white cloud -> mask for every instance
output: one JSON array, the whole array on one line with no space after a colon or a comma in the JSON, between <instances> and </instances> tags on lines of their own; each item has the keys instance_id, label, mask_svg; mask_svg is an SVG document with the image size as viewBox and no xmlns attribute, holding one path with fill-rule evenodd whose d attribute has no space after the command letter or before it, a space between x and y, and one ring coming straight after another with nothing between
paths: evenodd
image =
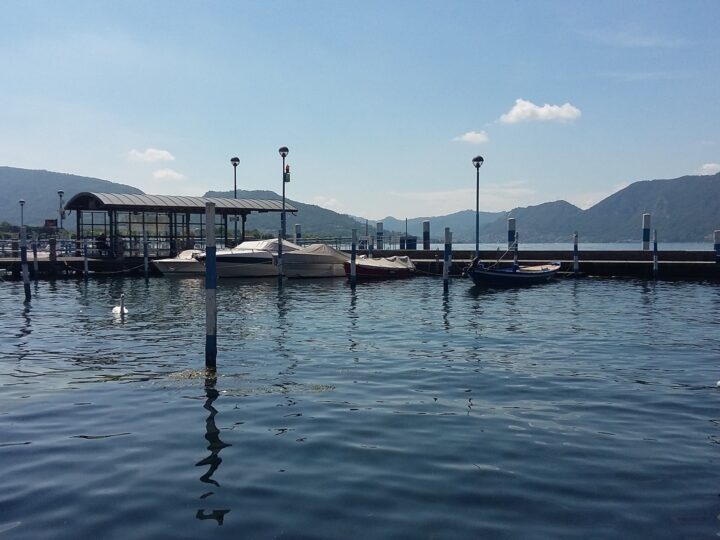
<instances>
[{"instance_id":1,"label":"white cloud","mask_svg":"<svg viewBox=\"0 0 720 540\"><path fill-rule=\"evenodd\" d=\"M185 179L184 175L172 169L166 168L164 169L156 170L153 174L153 178L157 180L180 180Z\"/></svg>"},{"instance_id":2,"label":"white cloud","mask_svg":"<svg viewBox=\"0 0 720 540\"><path fill-rule=\"evenodd\" d=\"M480 144L485 143L489 141L489 137L485 131L477 132L471 131L459 136L453 138L453 141L457 141L470 143L475 144Z\"/></svg>"},{"instance_id":3,"label":"white cloud","mask_svg":"<svg viewBox=\"0 0 720 540\"><path fill-rule=\"evenodd\" d=\"M705 163L698 169L697 174L702 175L712 175L717 174L720 170L720 163Z\"/></svg>"},{"instance_id":4,"label":"white cloud","mask_svg":"<svg viewBox=\"0 0 720 540\"><path fill-rule=\"evenodd\" d=\"M152 148L147 148L145 151L139 151L133 148L128 154L129 160L139 162L173 161L176 159L169 151Z\"/></svg>"},{"instance_id":5,"label":"white cloud","mask_svg":"<svg viewBox=\"0 0 720 540\"><path fill-rule=\"evenodd\" d=\"M568 103L561 105L552 105L546 104L539 106L529 101L518 98L511 110L500 117L500 122L505 123L514 123L530 121L557 121L562 122L573 121L581 116L581 110Z\"/></svg>"}]
</instances>

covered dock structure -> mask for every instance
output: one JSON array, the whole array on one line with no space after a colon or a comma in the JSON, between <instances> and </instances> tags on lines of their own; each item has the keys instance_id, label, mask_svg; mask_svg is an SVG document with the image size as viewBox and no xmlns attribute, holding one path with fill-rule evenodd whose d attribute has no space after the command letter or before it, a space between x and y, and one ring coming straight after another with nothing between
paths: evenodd
<instances>
[{"instance_id":1,"label":"covered dock structure","mask_svg":"<svg viewBox=\"0 0 720 540\"><path fill-rule=\"evenodd\" d=\"M156 195L82 192L73 196L64 206L65 211L75 211L78 246L87 240L94 254L113 258L142 256L146 238L151 257L174 256L182 249L204 249L207 225L205 221L205 207L208 202L214 203L216 215L214 226L219 246L233 246L244 240L247 215L254 212L263 213L272 212L283 213L282 200L267 200ZM296 213L298 209L285 203L285 212ZM237 225L241 221L240 233Z\"/></svg>"}]
</instances>

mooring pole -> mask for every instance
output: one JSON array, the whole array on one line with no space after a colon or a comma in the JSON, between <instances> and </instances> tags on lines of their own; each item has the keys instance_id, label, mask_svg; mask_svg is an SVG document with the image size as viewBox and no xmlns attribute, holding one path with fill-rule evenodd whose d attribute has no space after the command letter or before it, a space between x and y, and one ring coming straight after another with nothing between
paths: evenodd
<instances>
[{"instance_id":1,"label":"mooring pole","mask_svg":"<svg viewBox=\"0 0 720 540\"><path fill-rule=\"evenodd\" d=\"M716 260L717 261L715 262L720 264L720 230L715 230L714 233L714 248Z\"/></svg>"},{"instance_id":2,"label":"mooring pole","mask_svg":"<svg viewBox=\"0 0 720 540\"><path fill-rule=\"evenodd\" d=\"M83 239L83 246L84 268L84 279L87 280L88 278L89 271L88 260L88 246L87 239Z\"/></svg>"},{"instance_id":3,"label":"mooring pole","mask_svg":"<svg viewBox=\"0 0 720 540\"><path fill-rule=\"evenodd\" d=\"M301 224L295 224L295 243L299 245L302 237L301 226Z\"/></svg>"},{"instance_id":4,"label":"mooring pole","mask_svg":"<svg viewBox=\"0 0 720 540\"><path fill-rule=\"evenodd\" d=\"M517 267L518 265L518 240L519 236L517 232L516 231L514 238L514 266Z\"/></svg>"},{"instance_id":5,"label":"mooring pole","mask_svg":"<svg viewBox=\"0 0 720 540\"><path fill-rule=\"evenodd\" d=\"M205 367L214 370L216 366L217 350L217 315L216 294L217 282L216 259L215 222L215 204L211 202L207 202L205 206L206 240L206 257L205 261L206 267L205 279L206 297L206 332L205 355Z\"/></svg>"},{"instance_id":6,"label":"mooring pole","mask_svg":"<svg viewBox=\"0 0 720 540\"><path fill-rule=\"evenodd\" d=\"M33 258L33 277L37 282L38 278L39 269L38 264L38 237L36 233L33 236L32 246Z\"/></svg>"},{"instance_id":7,"label":"mooring pole","mask_svg":"<svg viewBox=\"0 0 720 540\"><path fill-rule=\"evenodd\" d=\"M356 282L356 268L357 246L357 229L352 229L351 250L350 273L350 283L354 286Z\"/></svg>"},{"instance_id":8,"label":"mooring pole","mask_svg":"<svg viewBox=\"0 0 720 540\"><path fill-rule=\"evenodd\" d=\"M31 300L31 295L29 273L27 255L27 242L25 226L21 226L20 236L21 234L20 242L21 270L24 287L25 297L25 301L28 302Z\"/></svg>"},{"instance_id":9,"label":"mooring pole","mask_svg":"<svg viewBox=\"0 0 720 540\"><path fill-rule=\"evenodd\" d=\"M423 250L430 250L430 220L425 220L422 222L423 226Z\"/></svg>"},{"instance_id":10,"label":"mooring pole","mask_svg":"<svg viewBox=\"0 0 720 540\"><path fill-rule=\"evenodd\" d=\"M452 252L452 234L449 227L445 227L445 232L444 256L443 273L443 284L444 292L448 292L449 286L449 273L451 264Z\"/></svg>"},{"instance_id":11,"label":"mooring pole","mask_svg":"<svg viewBox=\"0 0 720 540\"><path fill-rule=\"evenodd\" d=\"M658 262L658 257L657 236L657 232L656 228L653 232L653 274L654 278L657 278L659 269Z\"/></svg>"},{"instance_id":12,"label":"mooring pole","mask_svg":"<svg viewBox=\"0 0 720 540\"><path fill-rule=\"evenodd\" d=\"M378 250L380 250L384 249L384 226L383 222L377 222L376 224L377 242L377 246Z\"/></svg>"},{"instance_id":13,"label":"mooring pole","mask_svg":"<svg viewBox=\"0 0 720 540\"><path fill-rule=\"evenodd\" d=\"M516 226L516 219L511 217L507 221L507 241L508 249L511 249L515 240Z\"/></svg>"},{"instance_id":14,"label":"mooring pole","mask_svg":"<svg viewBox=\"0 0 720 540\"><path fill-rule=\"evenodd\" d=\"M148 239L147 230L143 234L143 245L144 267L144 273L145 281L147 282L149 278L149 270Z\"/></svg>"},{"instance_id":15,"label":"mooring pole","mask_svg":"<svg viewBox=\"0 0 720 540\"><path fill-rule=\"evenodd\" d=\"M282 229L278 231L278 256L277 260L278 280L278 286L282 288L283 280L283 246Z\"/></svg>"},{"instance_id":16,"label":"mooring pole","mask_svg":"<svg viewBox=\"0 0 720 540\"><path fill-rule=\"evenodd\" d=\"M651 218L651 214L645 212L642 216L642 250L647 252L650 248L650 238Z\"/></svg>"},{"instance_id":17,"label":"mooring pole","mask_svg":"<svg viewBox=\"0 0 720 540\"><path fill-rule=\"evenodd\" d=\"M578 240L578 234L579 233L575 232L573 238L573 271L576 276L579 272L579 263Z\"/></svg>"}]
</instances>

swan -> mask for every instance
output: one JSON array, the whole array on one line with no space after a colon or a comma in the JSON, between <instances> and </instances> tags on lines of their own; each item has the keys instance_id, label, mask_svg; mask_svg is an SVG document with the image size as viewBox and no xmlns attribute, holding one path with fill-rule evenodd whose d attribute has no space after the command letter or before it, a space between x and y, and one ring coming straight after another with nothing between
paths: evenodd
<instances>
[{"instance_id":1,"label":"swan","mask_svg":"<svg viewBox=\"0 0 720 540\"><path fill-rule=\"evenodd\" d=\"M126 315L128 312L127 308L124 307L124 298L125 296L123 292L120 297L120 306L117 306L113 307L112 312L114 314Z\"/></svg>"}]
</instances>

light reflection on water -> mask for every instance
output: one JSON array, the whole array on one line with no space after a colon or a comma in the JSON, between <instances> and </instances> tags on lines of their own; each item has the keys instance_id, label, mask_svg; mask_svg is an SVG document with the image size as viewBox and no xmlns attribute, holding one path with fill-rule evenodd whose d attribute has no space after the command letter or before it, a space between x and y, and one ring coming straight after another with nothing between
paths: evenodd
<instances>
[{"instance_id":1,"label":"light reflection on water","mask_svg":"<svg viewBox=\"0 0 720 540\"><path fill-rule=\"evenodd\" d=\"M714 284L570 279L522 290L480 290L456 279L446 294L439 279L419 278L409 281L360 284L353 290L342 280L290 281L279 291L275 280L222 281L218 293L218 373L204 371L204 282L200 279L117 279L38 283L31 304L23 304L22 284L3 283L0 289L0 385L0 456L5 470L0 483L0 531L5 538L52 537L181 537L322 538L633 537L709 536L716 533L718 508L714 464L720 439L716 381L720 378L720 292ZM123 292L129 312L124 320L114 319L111 310Z\"/></svg>"}]
</instances>

